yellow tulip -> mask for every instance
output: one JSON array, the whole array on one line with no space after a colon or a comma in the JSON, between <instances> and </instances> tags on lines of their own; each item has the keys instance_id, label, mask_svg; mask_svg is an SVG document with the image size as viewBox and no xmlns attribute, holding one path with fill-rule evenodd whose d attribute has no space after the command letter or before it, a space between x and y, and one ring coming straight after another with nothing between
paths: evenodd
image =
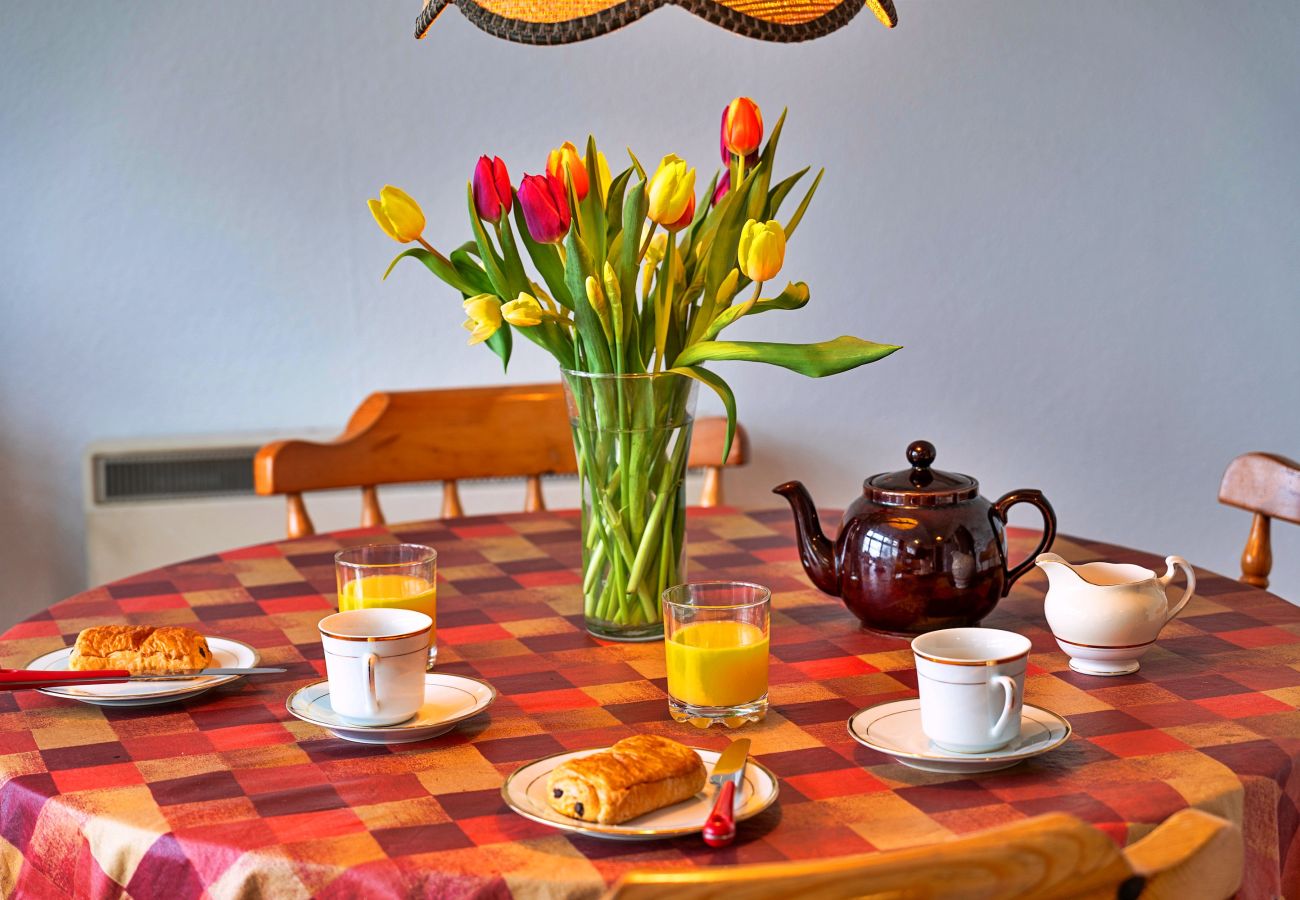
<instances>
[{"instance_id":1,"label":"yellow tulip","mask_svg":"<svg viewBox=\"0 0 1300 900\"><path fill-rule=\"evenodd\" d=\"M663 158L648 187L649 218L654 222L671 230L676 230L689 224L694 212L694 194L696 170L687 166L686 162L672 153Z\"/></svg>"},{"instance_id":2,"label":"yellow tulip","mask_svg":"<svg viewBox=\"0 0 1300 900\"><path fill-rule=\"evenodd\" d=\"M770 280L778 274L783 264L785 249L785 236L782 226L775 220L762 223L750 218L746 223L742 231L738 247L738 261L741 272L752 281L759 282Z\"/></svg>"},{"instance_id":3,"label":"yellow tulip","mask_svg":"<svg viewBox=\"0 0 1300 900\"><path fill-rule=\"evenodd\" d=\"M379 199L370 199L367 204L376 221L386 234L402 244L416 240L421 236L426 224L425 217L418 203L403 191L388 184L381 190Z\"/></svg>"},{"instance_id":4,"label":"yellow tulip","mask_svg":"<svg viewBox=\"0 0 1300 900\"><path fill-rule=\"evenodd\" d=\"M468 342L471 346L487 340L498 331L502 323L502 306L500 300L491 294L479 294L465 300L463 305L468 318L463 324L464 328L472 333Z\"/></svg>"},{"instance_id":5,"label":"yellow tulip","mask_svg":"<svg viewBox=\"0 0 1300 900\"><path fill-rule=\"evenodd\" d=\"M603 152L597 151L596 169L601 191L600 197L603 201L608 198L612 178L608 163Z\"/></svg>"},{"instance_id":6,"label":"yellow tulip","mask_svg":"<svg viewBox=\"0 0 1300 900\"><path fill-rule=\"evenodd\" d=\"M500 314L503 319L512 325L522 327L534 326L541 323L544 311L538 300L528 293L521 292L516 299L503 304L500 308Z\"/></svg>"}]
</instances>

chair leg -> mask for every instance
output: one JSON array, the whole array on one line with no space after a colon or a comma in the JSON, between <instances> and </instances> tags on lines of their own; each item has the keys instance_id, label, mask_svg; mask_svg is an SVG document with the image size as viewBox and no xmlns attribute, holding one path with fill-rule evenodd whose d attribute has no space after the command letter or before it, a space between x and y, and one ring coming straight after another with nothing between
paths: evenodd
<instances>
[{"instance_id":1,"label":"chair leg","mask_svg":"<svg viewBox=\"0 0 1300 900\"><path fill-rule=\"evenodd\" d=\"M386 521L378 500L377 486L364 486L361 489L362 495L361 527L371 527L385 524Z\"/></svg>"},{"instance_id":2,"label":"chair leg","mask_svg":"<svg viewBox=\"0 0 1300 900\"><path fill-rule=\"evenodd\" d=\"M700 504L703 507L715 507L721 505L723 496L722 481L722 466L708 466L706 468Z\"/></svg>"},{"instance_id":3,"label":"chair leg","mask_svg":"<svg viewBox=\"0 0 1300 900\"><path fill-rule=\"evenodd\" d=\"M288 493L286 497L287 507L286 530L289 538L298 538L315 534L314 526L308 513L301 493Z\"/></svg>"},{"instance_id":4,"label":"chair leg","mask_svg":"<svg viewBox=\"0 0 1300 900\"><path fill-rule=\"evenodd\" d=\"M1255 513L1246 545L1241 557L1242 576L1240 580L1244 583L1261 588L1266 588L1269 583L1268 576L1271 570L1272 560L1270 537L1270 518L1260 513Z\"/></svg>"},{"instance_id":5,"label":"chair leg","mask_svg":"<svg viewBox=\"0 0 1300 900\"><path fill-rule=\"evenodd\" d=\"M464 516L464 512L459 495L457 482L453 480L445 480L443 484L443 496L441 518L459 518Z\"/></svg>"},{"instance_id":6,"label":"chair leg","mask_svg":"<svg viewBox=\"0 0 1300 900\"><path fill-rule=\"evenodd\" d=\"M537 512L546 510L546 506L543 498L541 477L537 475L530 475L527 479L524 512Z\"/></svg>"}]
</instances>

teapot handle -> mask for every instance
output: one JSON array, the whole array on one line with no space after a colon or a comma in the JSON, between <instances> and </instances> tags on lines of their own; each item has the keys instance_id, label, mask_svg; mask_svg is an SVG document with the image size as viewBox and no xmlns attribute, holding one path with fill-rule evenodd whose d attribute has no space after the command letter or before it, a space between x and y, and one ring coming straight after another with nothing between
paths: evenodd
<instances>
[{"instance_id":1,"label":"teapot handle","mask_svg":"<svg viewBox=\"0 0 1300 900\"><path fill-rule=\"evenodd\" d=\"M1172 620L1179 613L1192 597L1196 586L1196 580L1193 568L1186 560L1177 556L1170 556L1166 558L1167 570L1165 575L1158 578L1158 582L1163 590L1171 582L1175 574L1175 567L1181 568L1186 575L1187 585L1183 595L1167 614L1166 623Z\"/></svg>"},{"instance_id":2,"label":"teapot handle","mask_svg":"<svg viewBox=\"0 0 1300 900\"><path fill-rule=\"evenodd\" d=\"M1035 559L1051 547L1056 535L1057 519L1053 508L1041 491L1034 489L1022 489L1009 492L997 500L993 505L992 512L1006 525L1010 508L1019 503L1028 503L1039 509L1044 521L1043 533L1039 545L1020 564L1008 570L1004 559L1004 569L1006 573L1002 596L1006 596L1015 582L1034 566Z\"/></svg>"}]
</instances>

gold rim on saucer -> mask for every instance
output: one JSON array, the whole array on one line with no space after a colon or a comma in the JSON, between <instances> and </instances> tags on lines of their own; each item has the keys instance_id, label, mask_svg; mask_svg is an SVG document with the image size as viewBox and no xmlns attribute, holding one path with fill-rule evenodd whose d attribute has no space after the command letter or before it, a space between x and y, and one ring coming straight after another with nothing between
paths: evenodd
<instances>
[{"instance_id":1,"label":"gold rim on saucer","mask_svg":"<svg viewBox=\"0 0 1300 900\"><path fill-rule=\"evenodd\" d=\"M414 724L410 719L390 725L369 725L346 722L332 723L312 718L293 708L294 701L308 690L324 685L328 695L328 679L312 682L294 691L286 698L285 709L297 719L331 731L350 731L363 732L431 730L441 728L447 729L487 711L495 702L499 694L495 687L485 680L466 675L433 672L425 673L426 683L428 677L456 678L476 683L488 689L488 697L483 704L464 714L432 723ZM452 685L439 685L446 688Z\"/></svg>"},{"instance_id":2,"label":"gold rim on saucer","mask_svg":"<svg viewBox=\"0 0 1300 900\"><path fill-rule=\"evenodd\" d=\"M1059 737L1024 753L1008 753L997 755L975 754L964 754L953 752L944 755L916 753L899 748L887 749L882 745L872 742L854 729L854 723L861 717L884 706L903 703L911 703L916 705L890 715L895 715L914 710L919 713L919 698L906 698L881 702L857 711L847 719L847 729L851 737L860 744L895 759L905 759L949 763L967 763L974 764L1023 761L1053 750L1067 742L1072 733L1072 726L1064 716L1037 705L1025 703L1022 709L1022 718L1026 715L1023 709L1032 709L1048 716L1055 722L1064 726L1064 731ZM1046 723L1030 717L1036 724L1046 727Z\"/></svg>"}]
</instances>

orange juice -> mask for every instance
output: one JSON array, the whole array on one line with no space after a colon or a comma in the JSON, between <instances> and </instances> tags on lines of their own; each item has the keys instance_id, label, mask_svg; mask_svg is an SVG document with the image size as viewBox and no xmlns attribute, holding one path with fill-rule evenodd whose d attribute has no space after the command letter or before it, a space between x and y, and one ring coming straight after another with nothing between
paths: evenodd
<instances>
[{"instance_id":1,"label":"orange juice","mask_svg":"<svg viewBox=\"0 0 1300 900\"><path fill-rule=\"evenodd\" d=\"M417 576L386 574L377 574L365 576L347 581L339 595L339 611L378 607L407 609L424 613L434 620L434 626L431 632L431 647L436 643L436 584Z\"/></svg>"},{"instance_id":2,"label":"orange juice","mask_svg":"<svg viewBox=\"0 0 1300 900\"><path fill-rule=\"evenodd\" d=\"M760 627L743 622L724 620L692 623L679 628L665 644L669 694L677 700L694 706L729 707L753 702L767 693L769 640Z\"/></svg>"}]
</instances>

